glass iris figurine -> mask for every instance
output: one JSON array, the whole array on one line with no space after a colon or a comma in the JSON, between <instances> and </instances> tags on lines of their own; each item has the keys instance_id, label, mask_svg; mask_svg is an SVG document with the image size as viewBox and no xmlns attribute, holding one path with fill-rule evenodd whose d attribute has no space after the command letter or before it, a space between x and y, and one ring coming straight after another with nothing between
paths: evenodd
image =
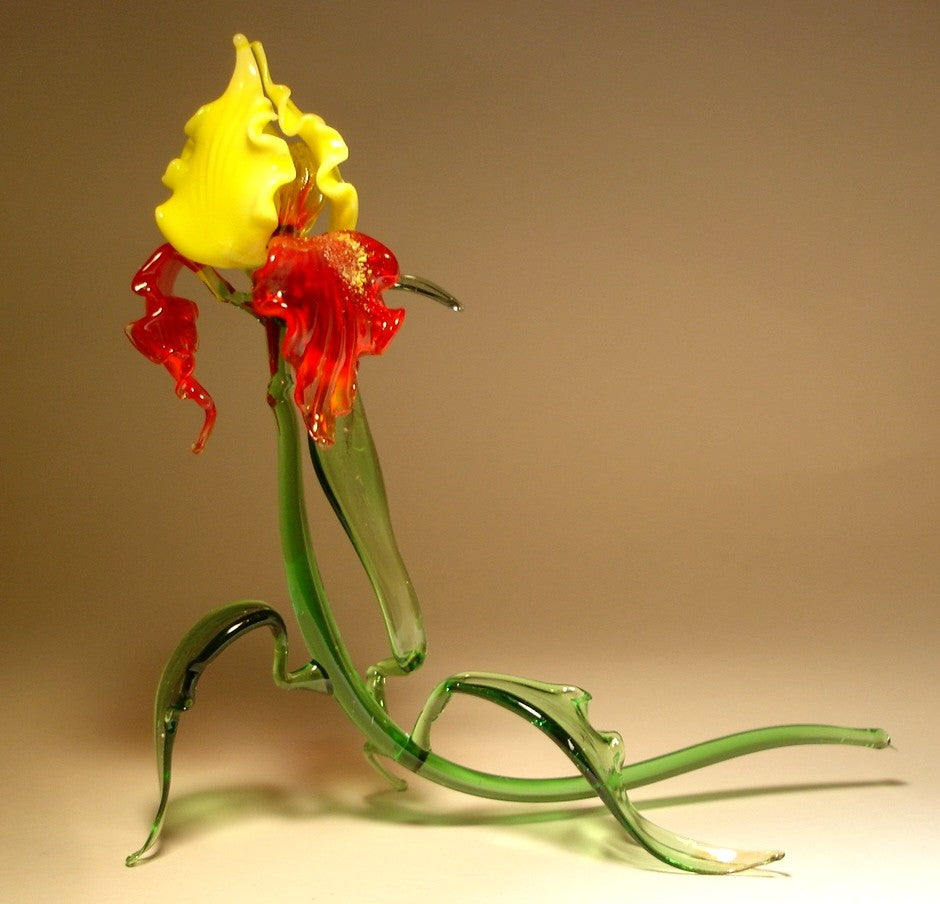
<instances>
[{"instance_id":1,"label":"glass iris figurine","mask_svg":"<svg viewBox=\"0 0 940 904\"><path fill-rule=\"evenodd\" d=\"M394 254L376 240L356 231L357 191L339 175L348 151L340 135L317 116L299 111L288 88L271 80L262 45L237 35L235 72L223 96L199 109L185 126L187 140L180 157L171 161L162 180L173 194L156 209L157 224L167 240L136 274L131 287L145 302L145 314L126 330L136 349L171 373L179 397L194 400L204 411L204 424L192 450L201 452L217 415L212 399L194 376L197 306L172 292L182 267L193 271L215 298L247 311L265 329L270 363L268 398L276 419L280 525L284 561L292 604L311 660L289 671L287 632L283 618L265 602L241 601L208 614L187 633L171 657L160 680L155 705L155 737L161 795L146 843L125 862L135 865L157 842L169 795L172 750L181 714L192 706L198 677L219 651L245 633L263 625L274 633L274 681L284 688L305 687L333 697L365 738L365 755L390 781L404 787L382 767L381 758L454 790L489 798L525 802L556 802L598 796L629 835L656 857L681 869L704 873L730 873L770 863L784 856L776 850L740 851L683 838L650 822L630 803L630 789L745 754L790 745L826 743L885 748L890 742L884 730L791 724L746 731L628 765L620 734L596 730L588 720L589 694L580 688L482 672L463 672L436 686L409 732L387 712L384 690L387 677L409 674L425 661L426 638L418 601L392 532L380 468L356 381L359 356L382 353L400 326L405 312L385 306L383 292L409 289L459 311L455 298L428 280L400 274ZM315 474L368 574L387 629L391 655L361 674L355 669L331 610L310 541L302 484L302 437L296 421L300 413ZM470 694L508 709L548 736L573 762L572 776L546 779L501 776L469 768L433 752L431 726L454 694ZM248 271L251 291L237 291L219 270ZM329 229L314 235L313 224L328 206Z\"/></svg>"}]
</instances>

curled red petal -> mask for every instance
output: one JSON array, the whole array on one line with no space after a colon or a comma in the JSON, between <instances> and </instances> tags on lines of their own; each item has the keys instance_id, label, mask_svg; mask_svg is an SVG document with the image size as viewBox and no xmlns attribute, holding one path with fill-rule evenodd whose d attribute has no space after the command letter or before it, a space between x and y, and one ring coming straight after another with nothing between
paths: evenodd
<instances>
[{"instance_id":1,"label":"curled red petal","mask_svg":"<svg viewBox=\"0 0 940 904\"><path fill-rule=\"evenodd\" d=\"M145 300L145 316L128 324L125 330L133 345L151 361L163 365L174 379L177 395L182 399L193 399L204 411L203 427L192 448L195 453L201 452L215 423L216 409L212 398L193 375L198 341L196 326L198 306L190 300L171 294L176 277L184 265L195 272L197 265L180 255L171 245L167 244L160 247L134 277L131 289Z\"/></svg>"},{"instance_id":2,"label":"curled red petal","mask_svg":"<svg viewBox=\"0 0 940 904\"><path fill-rule=\"evenodd\" d=\"M390 250L369 236L354 231L338 231L315 236L277 235L269 243L267 261L253 274L252 310L261 317L278 318L286 324L281 352L296 374L294 396L311 438L325 445L333 444L336 419L351 412L355 396L358 361L361 355L382 353L402 322L404 310L387 308L381 300L381 292L395 283L399 275L398 263Z\"/></svg>"}]
</instances>

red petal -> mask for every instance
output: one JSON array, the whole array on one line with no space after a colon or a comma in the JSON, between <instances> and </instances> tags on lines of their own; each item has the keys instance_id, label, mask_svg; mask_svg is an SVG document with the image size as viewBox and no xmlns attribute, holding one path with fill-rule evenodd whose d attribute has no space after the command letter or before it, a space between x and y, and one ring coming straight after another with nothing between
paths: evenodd
<instances>
[{"instance_id":1,"label":"red petal","mask_svg":"<svg viewBox=\"0 0 940 904\"><path fill-rule=\"evenodd\" d=\"M281 352L296 374L294 396L311 437L322 444L333 444L335 420L351 412L355 395L358 360L362 354L381 354L404 319L404 310L386 308L379 295L395 283L400 272L393 254L377 241L359 232L343 231L307 237L288 235L275 236L269 243L267 262L253 274L254 286L251 307L258 316L281 319L286 326Z\"/></svg>"},{"instance_id":2,"label":"red petal","mask_svg":"<svg viewBox=\"0 0 940 904\"><path fill-rule=\"evenodd\" d=\"M190 300L170 294L179 271L184 265L195 271L198 267L167 244L160 247L137 273L132 282L133 291L144 298L146 315L126 325L126 332L134 346L150 360L166 367L175 381L177 395L183 399L191 398L204 410L204 422L202 430L192 448L197 453L202 451L216 419L216 409L211 397L192 375L195 364L195 355L198 345L196 326L198 306Z\"/></svg>"}]
</instances>

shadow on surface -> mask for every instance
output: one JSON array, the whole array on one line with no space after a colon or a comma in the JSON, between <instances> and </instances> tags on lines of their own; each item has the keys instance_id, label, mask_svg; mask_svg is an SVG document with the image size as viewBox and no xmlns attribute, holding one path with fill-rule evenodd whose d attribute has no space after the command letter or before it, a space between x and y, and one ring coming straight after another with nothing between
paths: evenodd
<instances>
[{"instance_id":1,"label":"shadow on surface","mask_svg":"<svg viewBox=\"0 0 940 904\"><path fill-rule=\"evenodd\" d=\"M262 816L301 820L335 816L401 825L446 826L492 826L550 843L570 853L601 861L618 862L648 871L679 872L655 859L626 835L604 806L588 804L533 808L518 804L488 803L482 807L458 807L442 811L437 801L433 811L423 809L422 793L409 793L406 797L393 790L366 793L351 784L335 784L335 791L296 791L265 785L205 790L177 797L168 807L160 848L164 851L219 827ZM874 780L763 786L656 798L637 803L641 810L658 809L760 796L905 785L901 780ZM740 874L754 877L787 876L781 870L761 869Z\"/></svg>"}]
</instances>

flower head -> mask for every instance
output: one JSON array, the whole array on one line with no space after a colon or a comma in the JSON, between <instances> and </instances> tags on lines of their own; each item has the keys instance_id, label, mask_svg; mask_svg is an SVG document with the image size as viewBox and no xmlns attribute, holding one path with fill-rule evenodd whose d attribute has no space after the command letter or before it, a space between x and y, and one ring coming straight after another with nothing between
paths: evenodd
<instances>
[{"instance_id":1,"label":"flower head","mask_svg":"<svg viewBox=\"0 0 940 904\"><path fill-rule=\"evenodd\" d=\"M169 164L163 179L172 196L156 208L156 221L167 242L137 274L131 287L146 300L147 313L129 325L127 333L140 352L170 370L180 397L195 399L205 411L205 424L193 451L200 451L216 418L211 397L194 378L197 305L171 294L176 275L184 265L198 274L220 299L233 302L268 323L283 324L282 355L295 372L295 399L311 437L322 444L333 443L335 420L353 410L359 356L382 352L400 325L405 311L386 308L381 299L382 290L395 286L400 276L394 255L376 240L354 231L358 210L357 191L340 176L339 167L349 154L341 135L316 115L301 112L291 100L289 88L272 82L261 43L235 36L236 68L224 94L200 108L185 125L187 141L180 155ZM215 269L236 268L251 272L252 293L237 294ZM318 236L309 233L324 205L330 204L330 230Z\"/></svg>"}]
</instances>

